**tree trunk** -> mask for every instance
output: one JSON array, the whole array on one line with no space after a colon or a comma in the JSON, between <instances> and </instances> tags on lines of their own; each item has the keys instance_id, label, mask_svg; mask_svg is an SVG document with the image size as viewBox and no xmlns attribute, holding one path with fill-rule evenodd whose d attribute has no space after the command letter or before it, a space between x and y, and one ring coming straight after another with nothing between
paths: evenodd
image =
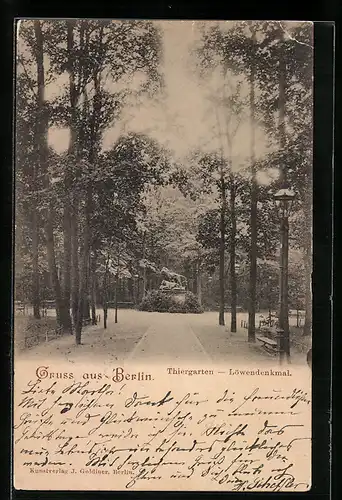
<instances>
[{"instance_id":1,"label":"tree trunk","mask_svg":"<svg viewBox=\"0 0 342 500\"><path fill-rule=\"evenodd\" d=\"M68 313L67 316L68 326L71 334L72 332L72 326L70 314L71 296L71 253L72 249L71 240L71 222L70 218L71 208L70 197L70 193L66 193L66 196L64 202L63 227L64 237L64 245L63 268L63 291L64 305ZM68 184L68 181L65 182Z\"/></svg>"},{"instance_id":2,"label":"tree trunk","mask_svg":"<svg viewBox=\"0 0 342 500\"><path fill-rule=\"evenodd\" d=\"M62 298L61 290L57 272L55 255L54 242L53 227L50 219L48 219L46 223L45 229L46 237L47 255L49 271L51 280L52 287L54 292L56 311L56 316L58 325L64 327L65 323L65 311L64 304Z\"/></svg>"},{"instance_id":3,"label":"tree trunk","mask_svg":"<svg viewBox=\"0 0 342 500\"><path fill-rule=\"evenodd\" d=\"M79 249L79 232L78 228L79 206L78 194L75 191L70 193L70 197L66 196L66 203L65 210L70 209L68 213L64 212L64 233L65 237L64 246L64 254L66 258L65 264L65 301L69 302L68 306L70 310L70 300L68 297L69 278L70 280L71 306L72 312L73 325L76 330L78 326L79 288L79 259L78 255ZM75 21L70 20L67 24L67 34L68 64L69 86L70 116L70 127L71 139L69 147L69 159L70 163L68 167L74 168L73 175L67 171L65 180L66 184L66 189L71 189L71 178L78 178L78 168L77 163L78 159L76 139L77 135L77 108L78 93L75 83L74 60L74 31ZM68 278L66 274L69 269L69 259L70 261L70 272ZM76 335L76 343L78 343L79 337L79 331Z\"/></svg>"},{"instance_id":4,"label":"tree trunk","mask_svg":"<svg viewBox=\"0 0 342 500\"><path fill-rule=\"evenodd\" d=\"M304 294L305 302L304 306L305 312L303 335L311 335L312 331L312 291L311 287L312 273L312 179L310 174L308 179L306 188L304 192L300 194L303 201L306 227L305 229L303 245L304 249L304 270L305 278L304 287Z\"/></svg>"},{"instance_id":5,"label":"tree trunk","mask_svg":"<svg viewBox=\"0 0 342 500\"><path fill-rule=\"evenodd\" d=\"M84 127L80 130L79 137L84 152L88 148L88 177L90 177L92 166L96 165L99 146L99 138L98 133L102 102L101 97L100 79L101 67L96 66L92 75L95 93L92 100L93 108L90 112L90 109L86 84L79 91L83 91L83 119L86 124L89 119L90 131L90 135L87 134ZM93 191L91 182L88 182L85 192L86 199L85 202L84 217L85 223L83 237L83 263L80 278L80 293L83 303L82 311L84 319L90 319L90 302L92 302L92 307L93 323L96 322L96 316L95 301L93 295L93 281L92 277L90 252L91 240L91 219L93 212ZM84 41L84 24L83 29L80 35L80 44L85 52L89 42L89 31L86 29ZM99 46L102 41L103 27L100 27Z\"/></svg>"},{"instance_id":6,"label":"tree trunk","mask_svg":"<svg viewBox=\"0 0 342 500\"><path fill-rule=\"evenodd\" d=\"M108 304L108 289L109 269L109 258L110 260L109 253L106 260L105 269L105 271L103 281L103 300L102 298L103 304L103 313L104 329L108 328L107 327Z\"/></svg>"},{"instance_id":7,"label":"tree trunk","mask_svg":"<svg viewBox=\"0 0 342 500\"><path fill-rule=\"evenodd\" d=\"M37 211L38 207L38 193L37 195L38 187L38 167L34 163L33 168L33 179L34 199L34 203L32 207L32 243L33 265L32 286L33 298L32 296L33 310L33 314L36 319L40 319L40 298L39 275L39 236L38 215ZM39 152L41 139L40 134L45 133L42 127L47 128L47 123L41 123L42 117L37 118L35 130L35 146ZM44 91L44 73L43 60L37 58L37 67L41 65L38 86L43 87L39 90L42 94ZM40 49L43 53L43 43L40 25L36 27L35 26L37 42L39 38L41 38L40 42L41 44ZM37 103L39 111L42 112L42 108L44 104L42 95L39 94Z\"/></svg>"},{"instance_id":8,"label":"tree trunk","mask_svg":"<svg viewBox=\"0 0 342 500\"><path fill-rule=\"evenodd\" d=\"M105 303L103 307L104 319L104 329L107 329L107 322L108 310L107 303Z\"/></svg>"},{"instance_id":9,"label":"tree trunk","mask_svg":"<svg viewBox=\"0 0 342 500\"><path fill-rule=\"evenodd\" d=\"M86 251L83 247L83 253L81 261L81 265L79 267L79 279L78 277L79 285L78 299L76 317L75 333L75 337L76 345L81 345L82 327L83 321L84 299L84 275L83 273L85 264L84 263L85 256Z\"/></svg>"},{"instance_id":10,"label":"tree trunk","mask_svg":"<svg viewBox=\"0 0 342 500\"><path fill-rule=\"evenodd\" d=\"M45 84L44 63L43 34L41 28L41 24L39 20L34 20L34 27L36 42L37 89L37 110L38 110L36 134L36 143L39 168L43 174L45 191L49 189L50 185L47 166L48 160L48 146L47 142L48 126L48 117L45 105ZM45 227L48 264L55 300L57 322L62 327L64 331L68 329L67 318L67 313L62 298L60 284L57 273L54 242L53 225L53 207L51 198L47 194L49 200L47 205Z\"/></svg>"},{"instance_id":11,"label":"tree trunk","mask_svg":"<svg viewBox=\"0 0 342 500\"><path fill-rule=\"evenodd\" d=\"M305 276L305 319L303 331L303 335L307 336L311 335L312 325L312 304L311 281L311 275L312 271L311 262L311 246L310 241L305 250L304 256Z\"/></svg>"},{"instance_id":12,"label":"tree trunk","mask_svg":"<svg viewBox=\"0 0 342 500\"><path fill-rule=\"evenodd\" d=\"M71 301L73 324L76 329L78 315L79 295L79 257L78 259L79 251L78 222L78 213L79 209L78 207L79 203L77 194L74 192L73 201L71 223L72 256L72 260L71 293Z\"/></svg>"},{"instance_id":13,"label":"tree trunk","mask_svg":"<svg viewBox=\"0 0 342 500\"><path fill-rule=\"evenodd\" d=\"M116 275L115 284L115 293L114 297L115 309L115 323L118 323L118 278Z\"/></svg>"},{"instance_id":14,"label":"tree trunk","mask_svg":"<svg viewBox=\"0 0 342 500\"><path fill-rule=\"evenodd\" d=\"M286 360L290 363L290 337L289 320L288 297L288 253L289 249L288 238L289 225L287 216L281 220L282 242L281 252L283 256L283 260L282 264L283 268L283 289L282 293L283 299L283 304L280 304L280 310L282 313L283 317L279 317L280 328L284 330L284 348ZM280 47L279 70L279 122L278 126L279 138L279 144L281 149L285 154L286 146L286 131L285 122L286 110L285 106L286 102L286 66L284 50L284 32L282 28L280 28ZM280 179L283 187L287 189L287 168L285 163L283 163Z\"/></svg>"},{"instance_id":15,"label":"tree trunk","mask_svg":"<svg viewBox=\"0 0 342 500\"><path fill-rule=\"evenodd\" d=\"M128 278L127 285L128 291L129 301L134 302L135 302L134 283L133 270L131 266L130 269L131 278Z\"/></svg>"},{"instance_id":16,"label":"tree trunk","mask_svg":"<svg viewBox=\"0 0 342 500\"><path fill-rule=\"evenodd\" d=\"M285 126L286 104L286 71L285 56L283 52L284 48L284 33L281 27L279 31L280 37L280 47L279 70L279 121L278 126L279 142L280 148L284 151L286 144L286 130ZM283 165L280 172L280 181L285 187L287 183L287 174L286 165Z\"/></svg>"},{"instance_id":17,"label":"tree trunk","mask_svg":"<svg viewBox=\"0 0 342 500\"><path fill-rule=\"evenodd\" d=\"M81 344L82 325L83 325L85 302L86 304L87 290L87 271L89 259L89 224L90 226L88 204L89 203L85 203L84 217L83 246L83 251L80 268L79 269L79 282L80 290L79 288L78 307L77 315L76 332L76 344ZM90 186L87 189L87 199L91 195Z\"/></svg>"},{"instance_id":18,"label":"tree trunk","mask_svg":"<svg viewBox=\"0 0 342 500\"><path fill-rule=\"evenodd\" d=\"M81 278L83 278L83 319L90 320L90 298L91 294L90 285L90 230L91 232L90 223L90 219L92 211L92 187L90 183L87 188L85 211L84 217L85 221L85 224L83 237L84 247L83 264L84 268L81 274Z\"/></svg>"},{"instance_id":19,"label":"tree trunk","mask_svg":"<svg viewBox=\"0 0 342 500\"><path fill-rule=\"evenodd\" d=\"M255 325L256 303L256 290L257 268L257 251L256 247L257 241L257 201L256 186L252 184L251 195L251 214L250 218L251 234L250 263L249 297L248 320L248 342L255 342Z\"/></svg>"},{"instance_id":20,"label":"tree trunk","mask_svg":"<svg viewBox=\"0 0 342 500\"><path fill-rule=\"evenodd\" d=\"M144 298L146 293L146 267L144 263L143 272L143 283L142 298ZM143 234L142 249L142 259L145 259L146 247L146 232L145 230Z\"/></svg>"},{"instance_id":21,"label":"tree trunk","mask_svg":"<svg viewBox=\"0 0 342 500\"><path fill-rule=\"evenodd\" d=\"M255 342L255 324L256 302L257 259L257 186L256 179L255 156L255 58L253 52L251 55L250 82L250 129L251 141L250 146L251 178L250 223L251 236L250 245L250 271L248 312L248 342ZM255 52L256 36L254 29L252 29L252 51Z\"/></svg>"},{"instance_id":22,"label":"tree trunk","mask_svg":"<svg viewBox=\"0 0 342 500\"><path fill-rule=\"evenodd\" d=\"M231 230L230 253L230 270L231 292L231 332L236 332L237 326L237 294L236 271L235 267L236 259L236 235L237 231L236 216L236 209L235 205L236 191L236 187L233 179L231 176L230 191L230 200L231 222Z\"/></svg>"},{"instance_id":23,"label":"tree trunk","mask_svg":"<svg viewBox=\"0 0 342 500\"><path fill-rule=\"evenodd\" d=\"M199 304L202 305L202 281L201 268L201 264L200 259L197 263L197 295Z\"/></svg>"},{"instance_id":24,"label":"tree trunk","mask_svg":"<svg viewBox=\"0 0 342 500\"><path fill-rule=\"evenodd\" d=\"M95 302L92 297L91 306L91 319L92 325L97 325L97 321L96 308Z\"/></svg>"},{"instance_id":25,"label":"tree trunk","mask_svg":"<svg viewBox=\"0 0 342 500\"><path fill-rule=\"evenodd\" d=\"M233 140L238 129L239 124L233 133L231 132L227 115L225 113L226 123L226 135L230 159L230 172L229 176L230 186L229 193L230 191L230 214L231 220L230 227L229 272L231 292L231 324L230 328L231 332L236 332L237 324L237 294L236 271L236 236L237 232L236 211L236 184L232 170L233 148ZM228 68L226 65L225 72L225 79L228 73ZM225 91L225 87L224 85L223 96L224 100L226 98Z\"/></svg>"},{"instance_id":26,"label":"tree trunk","mask_svg":"<svg viewBox=\"0 0 342 500\"><path fill-rule=\"evenodd\" d=\"M71 199L71 186L72 184L70 172L70 165L67 164L65 173L64 182L65 195L64 200L63 223L64 252L63 261L63 294L65 306L68 313L68 319L70 331L72 334L72 326L70 314L71 300L71 276L72 246L72 238L71 215L72 210ZM69 157L72 156L75 145L75 140L73 137L73 132L71 129L71 143L69 147Z\"/></svg>"},{"instance_id":27,"label":"tree trunk","mask_svg":"<svg viewBox=\"0 0 342 500\"><path fill-rule=\"evenodd\" d=\"M32 245L33 263L32 290L33 294L32 298L33 308L33 314L35 319L40 319L40 297L39 274L39 255L38 251L39 243L39 232L37 210L37 205L33 206L32 221ZM34 188L36 191L36 183L34 180ZM34 166L34 171L36 170L36 166ZM36 177L36 174L33 175Z\"/></svg>"},{"instance_id":28,"label":"tree trunk","mask_svg":"<svg viewBox=\"0 0 342 500\"><path fill-rule=\"evenodd\" d=\"M226 201L226 190L222 168L221 170L220 188L221 192L221 203L220 226L220 245L219 268L219 279L220 295L219 318L219 325L224 326L225 324L225 233Z\"/></svg>"},{"instance_id":29,"label":"tree trunk","mask_svg":"<svg viewBox=\"0 0 342 500\"><path fill-rule=\"evenodd\" d=\"M92 324L95 325L97 324L96 305L96 253L95 253L93 258L91 258L90 274L91 278L91 316Z\"/></svg>"},{"instance_id":30,"label":"tree trunk","mask_svg":"<svg viewBox=\"0 0 342 500\"><path fill-rule=\"evenodd\" d=\"M118 249L117 256L117 269L115 281L115 323L118 323L118 293L119 281L119 277L120 257L120 249Z\"/></svg>"},{"instance_id":31,"label":"tree trunk","mask_svg":"<svg viewBox=\"0 0 342 500\"><path fill-rule=\"evenodd\" d=\"M74 274L75 279L74 288L74 292L78 294L74 301L76 325L76 344L81 344L81 339L83 322L85 310L87 306L87 315L89 318L89 305L88 298L89 294L88 285L88 271L90 240L90 214L92 199L92 189L91 184L89 181L85 188L81 191L81 184L78 191L84 195L83 199L76 200L73 217L74 230L73 234L75 238L74 245L75 265ZM84 159L85 150L89 151L87 178L89 178L90 172L90 165L93 159L92 157L94 150L94 141L93 134L89 138L86 125L89 114L89 106L86 88L86 83L82 69L79 74L78 89L75 85L74 60L71 56L69 67L70 100L71 108L72 121L78 140L78 149L76 152L76 181L78 181L81 173L78 163L79 159ZM85 201L83 217L84 223L82 234L82 251L80 254L80 262L76 261L76 248L78 251L78 239L80 223L82 219L79 215L82 205L83 200ZM80 51L86 51L87 41L90 34L85 29L85 25L82 21L80 29ZM77 122L77 100L80 95L83 95L82 119L84 126L79 126ZM72 50L73 46L73 28L68 26L68 45ZM96 96L93 97L95 102ZM86 43L84 38L86 35Z\"/></svg>"},{"instance_id":32,"label":"tree trunk","mask_svg":"<svg viewBox=\"0 0 342 500\"><path fill-rule=\"evenodd\" d=\"M79 286L78 301L76 319L76 344L81 344L81 340L83 321L84 319L89 318L89 302L88 298L89 294L88 285L88 265L89 261L90 223L89 200L91 197L91 188L90 184L87 188L87 195L84 211L84 215L83 243L81 258L81 262L79 268Z\"/></svg>"},{"instance_id":33,"label":"tree trunk","mask_svg":"<svg viewBox=\"0 0 342 500\"><path fill-rule=\"evenodd\" d=\"M91 315L90 306L91 302L90 298L88 282L87 281L85 297L84 299L83 318L87 320L89 320L91 319Z\"/></svg>"}]
</instances>

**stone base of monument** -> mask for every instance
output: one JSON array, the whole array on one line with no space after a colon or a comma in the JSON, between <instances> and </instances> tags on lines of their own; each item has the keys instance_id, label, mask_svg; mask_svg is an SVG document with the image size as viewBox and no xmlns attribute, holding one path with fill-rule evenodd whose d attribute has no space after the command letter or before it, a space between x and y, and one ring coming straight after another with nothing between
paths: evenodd
<instances>
[{"instance_id":1,"label":"stone base of monument","mask_svg":"<svg viewBox=\"0 0 342 500\"><path fill-rule=\"evenodd\" d=\"M171 290L162 290L162 294L163 293L172 297L174 301L181 304L185 302L185 297L186 293L185 291Z\"/></svg>"}]
</instances>

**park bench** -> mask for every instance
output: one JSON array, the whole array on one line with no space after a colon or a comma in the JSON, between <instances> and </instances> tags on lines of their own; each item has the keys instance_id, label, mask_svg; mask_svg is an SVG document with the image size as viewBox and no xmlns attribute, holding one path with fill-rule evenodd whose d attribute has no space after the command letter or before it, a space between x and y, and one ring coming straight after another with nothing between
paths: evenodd
<instances>
[{"instance_id":1,"label":"park bench","mask_svg":"<svg viewBox=\"0 0 342 500\"><path fill-rule=\"evenodd\" d=\"M278 344L277 341L265 336L259 335L256 336L257 340L261 342L263 348L269 352L273 354L277 352L277 348Z\"/></svg>"},{"instance_id":2,"label":"park bench","mask_svg":"<svg viewBox=\"0 0 342 500\"><path fill-rule=\"evenodd\" d=\"M54 339L61 336L63 332L63 328L61 326L57 326L54 330L51 329L46 331L45 340L47 342L50 340Z\"/></svg>"},{"instance_id":3,"label":"park bench","mask_svg":"<svg viewBox=\"0 0 342 500\"><path fill-rule=\"evenodd\" d=\"M91 318L84 318L82 322L83 327L84 326L88 326L87 325L91 324L91 320L92 322Z\"/></svg>"},{"instance_id":4,"label":"park bench","mask_svg":"<svg viewBox=\"0 0 342 500\"><path fill-rule=\"evenodd\" d=\"M256 338L261 344L264 349L268 352L274 354L278 352L278 341L276 329L276 325L269 326L268 324L264 324L260 329L260 325L256 334Z\"/></svg>"},{"instance_id":5,"label":"park bench","mask_svg":"<svg viewBox=\"0 0 342 500\"><path fill-rule=\"evenodd\" d=\"M29 348L39 344L45 339L45 342L55 339L61 336L63 332L62 327L58 326L55 328L47 328L44 332L38 330L31 332L32 329L29 325L25 333L24 342L24 348Z\"/></svg>"},{"instance_id":6,"label":"park bench","mask_svg":"<svg viewBox=\"0 0 342 500\"><path fill-rule=\"evenodd\" d=\"M43 300L41 304L41 313L42 317L47 317L48 315L48 310L56 308L55 307L55 301L53 300Z\"/></svg>"},{"instance_id":7,"label":"park bench","mask_svg":"<svg viewBox=\"0 0 342 500\"><path fill-rule=\"evenodd\" d=\"M44 300L42 303L42 307L45 309L50 309L55 308L55 301L53 300Z\"/></svg>"},{"instance_id":8,"label":"park bench","mask_svg":"<svg viewBox=\"0 0 342 500\"><path fill-rule=\"evenodd\" d=\"M26 311L26 304L21 301L15 301L15 311L20 313L24 315L25 315Z\"/></svg>"},{"instance_id":9,"label":"park bench","mask_svg":"<svg viewBox=\"0 0 342 500\"><path fill-rule=\"evenodd\" d=\"M134 302L128 301L126 302L118 302L118 308L133 308L134 306Z\"/></svg>"},{"instance_id":10,"label":"park bench","mask_svg":"<svg viewBox=\"0 0 342 500\"><path fill-rule=\"evenodd\" d=\"M25 305L17 305L17 311L22 314L25 315L26 309Z\"/></svg>"},{"instance_id":11,"label":"park bench","mask_svg":"<svg viewBox=\"0 0 342 500\"><path fill-rule=\"evenodd\" d=\"M119 308L133 308L135 304L131 301L118 301L117 306ZM109 302L108 301L107 307L110 308L115 308L115 302L113 301Z\"/></svg>"}]
</instances>

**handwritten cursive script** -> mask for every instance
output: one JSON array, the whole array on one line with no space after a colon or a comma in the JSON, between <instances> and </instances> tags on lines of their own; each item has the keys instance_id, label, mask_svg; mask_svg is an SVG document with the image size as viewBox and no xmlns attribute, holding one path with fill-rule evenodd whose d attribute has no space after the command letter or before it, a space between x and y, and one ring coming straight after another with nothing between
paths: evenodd
<instances>
[{"instance_id":1,"label":"handwritten cursive script","mask_svg":"<svg viewBox=\"0 0 342 500\"><path fill-rule=\"evenodd\" d=\"M271 383L249 377L237 383L237 379L216 375L199 384L185 376L186 383L165 374L162 384L152 381L145 384L135 381L116 383L106 374L95 380L85 380L76 375L55 380L38 378L32 369L32 375L16 385L14 427L15 474L20 483L34 483L34 489L44 489L44 485L55 485L55 489L83 489L85 480L91 489L162 490L182 489L230 491L302 491L310 488L310 456L311 444L310 417L311 403L308 389L300 385L300 379L293 376L285 381L281 377Z\"/></svg>"}]
</instances>

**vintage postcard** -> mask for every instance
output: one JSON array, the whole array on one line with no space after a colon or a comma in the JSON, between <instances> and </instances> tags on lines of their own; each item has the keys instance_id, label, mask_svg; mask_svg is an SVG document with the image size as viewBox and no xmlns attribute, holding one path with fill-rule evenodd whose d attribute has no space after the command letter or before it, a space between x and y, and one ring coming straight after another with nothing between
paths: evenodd
<instances>
[{"instance_id":1,"label":"vintage postcard","mask_svg":"<svg viewBox=\"0 0 342 500\"><path fill-rule=\"evenodd\" d=\"M16 24L15 185L14 398L13 441L14 488L25 490L50 490L278 492L308 491L311 486L311 325L313 34L312 22L264 21L209 21L50 19L19 19Z\"/></svg>"}]
</instances>

